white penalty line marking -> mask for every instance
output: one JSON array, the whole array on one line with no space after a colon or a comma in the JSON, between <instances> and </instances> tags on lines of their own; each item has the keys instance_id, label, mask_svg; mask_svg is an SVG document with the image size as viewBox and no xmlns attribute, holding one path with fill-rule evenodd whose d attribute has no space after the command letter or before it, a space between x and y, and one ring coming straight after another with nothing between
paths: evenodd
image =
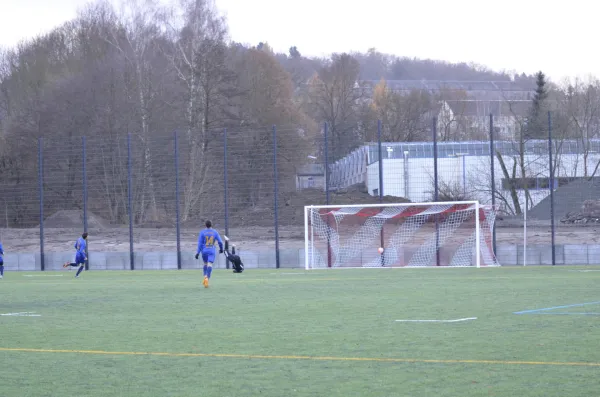
<instances>
[{"instance_id":1,"label":"white penalty line marking","mask_svg":"<svg viewBox=\"0 0 600 397\"><path fill-rule=\"evenodd\" d=\"M600 272L600 270L569 270L569 272Z\"/></svg>"},{"instance_id":2,"label":"white penalty line marking","mask_svg":"<svg viewBox=\"0 0 600 397\"><path fill-rule=\"evenodd\" d=\"M0 316L15 316L34 317L38 317L42 316L39 314L35 314L35 312L20 312L16 313L0 313Z\"/></svg>"},{"instance_id":3,"label":"white penalty line marking","mask_svg":"<svg viewBox=\"0 0 600 397\"><path fill-rule=\"evenodd\" d=\"M272 272L271 275L307 275L311 273L299 273L290 272L282 273Z\"/></svg>"},{"instance_id":4,"label":"white penalty line marking","mask_svg":"<svg viewBox=\"0 0 600 397\"><path fill-rule=\"evenodd\" d=\"M63 275L61 274L59 275L23 275L23 277L63 277Z\"/></svg>"},{"instance_id":5,"label":"white penalty line marking","mask_svg":"<svg viewBox=\"0 0 600 397\"><path fill-rule=\"evenodd\" d=\"M394 320L397 322L409 322L428 323L432 323L430 322L439 323L450 323L468 321L477 319L477 317L471 317L467 318L453 319L448 320L432 319L426 320L428 319L406 319Z\"/></svg>"}]
</instances>

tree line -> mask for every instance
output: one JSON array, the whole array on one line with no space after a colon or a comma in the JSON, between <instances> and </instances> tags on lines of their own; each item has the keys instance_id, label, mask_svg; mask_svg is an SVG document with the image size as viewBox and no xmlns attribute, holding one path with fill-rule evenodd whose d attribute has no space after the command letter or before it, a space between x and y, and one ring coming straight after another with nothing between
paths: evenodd
<instances>
[{"instance_id":1,"label":"tree line","mask_svg":"<svg viewBox=\"0 0 600 397\"><path fill-rule=\"evenodd\" d=\"M277 125L278 180L283 191L293 191L295 170L306 162L307 155L323 156L323 124L327 124L330 161L338 159L366 141L376 140L377 120L382 121L382 139L389 141L421 141L430 139L431 117L438 114L440 101L465 99L465 92L443 90L433 93L415 88L406 92L397 92L385 85L388 80L438 79L520 81L532 85L536 76L492 72L482 66L403 58L376 52L334 54L326 59L306 57L293 45L287 54L276 53L266 42L246 45L228 40L228 25L210 0L181 0L166 8L155 0L130 0L115 9L107 0L90 4L72 20L39 37L33 38L0 52L0 174L7 225L30 225L37 221L33 200L38 176L38 138L44 139L44 151L53 157L45 160L46 211L82 207L79 148L81 136L89 137L86 159L89 179L96 186L89 192L91 208L114 223L127 222L127 147L125 138L129 133L133 141L135 222L140 224L172 218L174 210L172 169L173 145L163 137L178 130L180 164L181 220L195 219L222 208L223 141L225 128L231 141L229 165L231 208L243 212L273 195L272 125ZM575 81L563 86L544 84L527 117L515 117L523 141L542 134L543 127L534 123L548 106L560 109L562 133L585 141L598 135L600 108L597 80ZM448 133L443 139L454 140L460 135ZM364 81L380 81L375 86Z\"/></svg>"}]
</instances>

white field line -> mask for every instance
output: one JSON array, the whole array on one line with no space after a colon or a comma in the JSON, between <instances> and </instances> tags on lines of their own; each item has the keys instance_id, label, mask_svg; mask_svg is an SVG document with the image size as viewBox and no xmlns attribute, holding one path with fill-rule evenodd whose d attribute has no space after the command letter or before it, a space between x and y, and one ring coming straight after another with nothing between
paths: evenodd
<instances>
[{"instance_id":1,"label":"white field line","mask_svg":"<svg viewBox=\"0 0 600 397\"><path fill-rule=\"evenodd\" d=\"M271 275L306 275L311 274L307 272L305 273L296 273L292 272L280 273L272 272Z\"/></svg>"},{"instance_id":2,"label":"white field line","mask_svg":"<svg viewBox=\"0 0 600 397\"><path fill-rule=\"evenodd\" d=\"M466 321L475 320L478 318L476 317L471 317L467 318L453 319L448 320L432 319L426 320L428 319L406 319L394 320L397 322L408 322L429 323L433 322L438 323L450 323Z\"/></svg>"},{"instance_id":3,"label":"white field line","mask_svg":"<svg viewBox=\"0 0 600 397\"><path fill-rule=\"evenodd\" d=\"M38 317L42 315L38 314L35 314L35 312L20 312L16 313L0 313L0 316L17 316L34 317Z\"/></svg>"},{"instance_id":4,"label":"white field line","mask_svg":"<svg viewBox=\"0 0 600 397\"><path fill-rule=\"evenodd\" d=\"M61 274L59 275L23 275L23 277L63 277L63 275Z\"/></svg>"},{"instance_id":5,"label":"white field line","mask_svg":"<svg viewBox=\"0 0 600 397\"><path fill-rule=\"evenodd\" d=\"M317 270L326 271L338 270L361 269L477 269L475 266L407 266L378 266L342 266L329 268L329 267L310 268L308 271L319 271ZM503 267L501 266L490 266L492 265L484 266L482 265L479 269L493 268L495 269Z\"/></svg>"}]
</instances>

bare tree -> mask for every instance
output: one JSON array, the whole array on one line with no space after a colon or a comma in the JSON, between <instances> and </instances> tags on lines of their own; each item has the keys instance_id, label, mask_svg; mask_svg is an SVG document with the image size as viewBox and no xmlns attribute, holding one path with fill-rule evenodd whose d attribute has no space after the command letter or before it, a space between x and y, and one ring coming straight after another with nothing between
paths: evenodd
<instances>
[{"instance_id":1,"label":"bare tree","mask_svg":"<svg viewBox=\"0 0 600 397\"><path fill-rule=\"evenodd\" d=\"M454 90L446 87L442 87L436 97L439 107L438 120L438 136L441 141L458 141L467 137L467 124L466 119L467 101L467 93L463 90Z\"/></svg>"},{"instance_id":2,"label":"bare tree","mask_svg":"<svg viewBox=\"0 0 600 397\"><path fill-rule=\"evenodd\" d=\"M498 149L495 154L505 181L503 186L509 196L500 198L514 214L519 215L523 213L520 198L519 191L523 192L525 204L529 210L533 204L531 190L537 178L544 178L546 184L549 173L549 165L547 139L535 139L535 134L532 135L531 116L531 104L526 102L505 101L515 125L511 128L515 131L514 139L510 148L510 154L503 153ZM554 128L553 165L553 171L555 176L561 164L561 154L565 139L565 131L564 120L556 116ZM539 122L537 128L547 130L547 113L546 111L545 126ZM497 198L502 193L496 191ZM548 105L544 102L543 106L547 109Z\"/></svg>"},{"instance_id":3,"label":"bare tree","mask_svg":"<svg viewBox=\"0 0 600 397\"><path fill-rule=\"evenodd\" d=\"M70 76L74 79L71 85L87 92L85 100L78 101L78 105L87 109L87 124L81 126L78 133L88 135L88 145L93 148L88 157L88 194L95 213L114 223L127 222L127 155L125 135L130 129L132 114L137 114L137 101L132 101L129 79L130 74L122 72L129 70L130 65L127 59L122 56L122 51L109 40L120 29L118 17L109 3L101 2L91 4L80 12L77 19L70 26L76 51L81 63L79 76Z\"/></svg>"},{"instance_id":4,"label":"bare tree","mask_svg":"<svg viewBox=\"0 0 600 397\"><path fill-rule=\"evenodd\" d=\"M143 155L141 186L137 200L138 204L138 219L142 222L146 220L146 210L150 209L150 220L158 221L158 209L156 197L157 187L153 170L153 158L151 146L149 141L153 102L156 98L158 88L153 85L153 75L157 73L151 60L159 51L159 44L162 33L158 24L163 11L156 0L129 0L122 4L119 17L120 25L116 28L112 29L106 40L115 47L126 62L132 77L130 81L129 93L136 104L136 114L138 119L136 135L140 142Z\"/></svg>"},{"instance_id":5,"label":"bare tree","mask_svg":"<svg viewBox=\"0 0 600 397\"><path fill-rule=\"evenodd\" d=\"M382 80L374 87L373 98L370 106L374 113L376 118L382 122L382 139L394 142L404 142L422 140L429 140L428 132L430 129L429 117L431 110L431 98L428 93L418 90L412 90L406 95L390 90L387 86L386 82Z\"/></svg>"},{"instance_id":6,"label":"bare tree","mask_svg":"<svg viewBox=\"0 0 600 397\"><path fill-rule=\"evenodd\" d=\"M359 81L360 68L358 62L351 55L345 54L334 54L330 63L319 71L317 75L312 78L310 85L309 95L312 107L316 118L327 122L329 126L329 131L331 138L331 149L334 159L340 158L360 141L356 135L358 124L358 107L364 96L364 87Z\"/></svg>"},{"instance_id":7,"label":"bare tree","mask_svg":"<svg viewBox=\"0 0 600 397\"><path fill-rule=\"evenodd\" d=\"M278 171L280 182L292 181L296 167L302 163L308 153L308 130L314 129L313 123L298 109L293 100L293 83L290 75L277 60L268 45L264 45L259 49L252 49L248 51L237 66L239 81L244 93L239 105L239 116L243 126L238 139L244 143L236 149L236 165L232 172L238 197L245 203L255 207L263 197L271 197L273 180L264 176L271 174L273 165L270 159L273 146L271 125L276 125L280 137L277 141Z\"/></svg>"},{"instance_id":8,"label":"bare tree","mask_svg":"<svg viewBox=\"0 0 600 397\"><path fill-rule=\"evenodd\" d=\"M173 47L164 50L183 89L181 107L184 111L185 129L186 134L187 166L185 170L182 219L186 221L194 209L204 213L203 203L200 199L207 191L206 182L211 171L209 153L211 142L210 126L216 122L225 122L228 118L228 100L235 94L233 89L235 77L227 64L227 49L225 43L227 31L225 22L217 13L211 0L180 0L178 8L174 9L165 21L171 40L169 45Z\"/></svg>"},{"instance_id":9,"label":"bare tree","mask_svg":"<svg viewBox=\"0 0 600 397\"><path fill-rule=\"evenodd\" d=\"M2 61L2 76L0 82L1 103L0 112L2 135L2 169L0 178L6 183L7 199L5 203L6 217L18 224L29 224L31 220L31 207L27 205L31 200L31 194L27 189L33 187L36 176L38 138L47 135L55 136L57 141L60 141L60 132L54 131L49 125L52 114L48 112L50 101L47 90L51 89L53 82L61 77L61 71L66 53L61 36L55 32L51 33L21 44L12 50L5 52Z\"/></svg>"},{"instance_id":10,"label":"bare tree","mask_svg":"<svg viewBox=\"0 0 600 397\"><path fill-rule=\"evenodd\" d=\"M569 123L569 128L568 137L577 140L581 149L583 157L583 170L585 178L590 176L590 172L588 162L591 149L591 139L600 137L600 81L596 79L591 79L584 81L576 78L573 82L569 81L564 89L561 104L562 110L565 114Z\"/></svg>"},{"instance_id":11,"label":"bare tree","mask_svg":"<svg viewBox=\"0 0 600 397\"><path fill-rule=\"evenodd\" d=\"M11 75L11 63L10 59L11 55L9 51L5 49L0 48L0 128L0 132L4 130L6 127L4 122L7 116L10 111L10 100L11 100L7 82Z\"/></svg>"},{"instance_id":12,"label":"bare tree","mask_svg":"<svg viewBox=\"0 0 600 397\"><path fill-rule=\"evenodd\" d=\"M232 150L240 154L229 158L230 172L235 182L231 208L242 211L272 197L272 124L277 124L279 181L282 190L292 189L296 167L303 164L308 153L314 154L324 141L315 125L328 122L332 162L375 135L374 120L382 119L384 139L396 141L428 140L432 102L440 99L420 89L400 94L386 88L371 99L365 97L366 78L375 80L381 77L451 79L455 76L499 76L491 72L437 62L400 59L371 50L366 54L336 54L330 59L306 58L292 45L288 54L274 54L264 42L259 48L227 42L227 26L211 0L178 0L173 10L162 9L160 0L124 0L120 8L113 8L111 0L101 0L88 6L77 18L44 35L28 41L0 54L0 181L5 187L4 203L10 224L30 225L38 222L33 193L37 187L37 141L42 136L50 179L45 187L48 211L81 206L81 135L88 137L87 165L90 209L116 223L128 221L127 134L132 136L134 223L171 220L174 210L173 146L171 131L180 130L180 167L182 182L182 217L184 221L219 209L222 129L227 126ZM440 128L441 139L458 139L470 133L461 123L463 112L452 105L452 95L445 98L452 106L454 120L448 120L448 128ZM526 158L517 156L516 165L510 163L513 153L505 157L508 175L515 168L513 179L533 175ZM572 102L570 134L576 119L580 131L593 129L589 114L582 117L580 102Z\"/></svg>"}]
</instances>

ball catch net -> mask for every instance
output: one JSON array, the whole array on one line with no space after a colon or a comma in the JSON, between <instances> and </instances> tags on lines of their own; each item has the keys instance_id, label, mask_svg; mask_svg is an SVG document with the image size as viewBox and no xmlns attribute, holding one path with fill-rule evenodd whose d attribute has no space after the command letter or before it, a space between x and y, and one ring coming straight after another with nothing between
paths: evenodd
<instances>
[{"instance_id":1,"label":"ball catch net","mask_svg":"<svg viewBox=\"0 0 600 397\"><path fill-rule=\"evenodd\" d=\"M496 212L492 206L485 206L473 201L469 202L413 203L371 205L305 206L305 265L306 269L334 267L417 267L442 266L452 267L483 266L499 266L493 251L492 236Z\"/></svg>"}]
</instances>

